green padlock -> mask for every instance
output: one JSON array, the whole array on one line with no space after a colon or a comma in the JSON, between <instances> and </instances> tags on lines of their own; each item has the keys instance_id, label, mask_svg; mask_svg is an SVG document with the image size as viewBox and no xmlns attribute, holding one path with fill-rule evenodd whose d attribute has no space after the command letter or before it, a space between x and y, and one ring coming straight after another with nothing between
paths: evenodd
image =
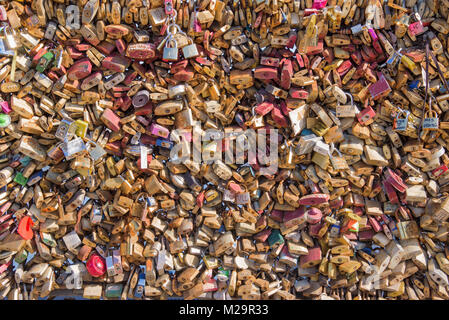
<instances>
[{"instance_id":1,"label":"green padlock","mask_svg":"<svg viewBox=\"0 0 449 320\"><path fill-rule=\"evenodd\" d=\"M25 186L28 180L28 178L26 178L21 174L23 173L18 172L15 177L14 180L14 182L16 182L21 185L24 186Z\"/></svg>"},{"instance_id":2,"label":"green padlock","mask_svg":"<svg viewBox=\"0 0 449 320\"><path fill-rule=\"evenodd\" d=\"M28 255L28 252L24 249L20 250L15 256L14 261L19 264L20 264L24 263L27 259Z\"/></svg>"},{"instance_id":3,"label":"green padlock","mask_svg":"<svg viewBox=\"0 0 449 320\"><path fill-rule=\"evenodd\" d=\"M105 297L108 298L120 298L123 290L123 284L107 284L105 290Z\"/></svg>"},{"instance_id":4,"label":"green padlock","mask_svg":"<svg viewBox=\"0 0 449 320\"><path fill-rule=\"evenodd\" d=\"M271 248L277 245L282 245L284 242L284 240L279 230L278 229L274 229L276 230L273 230L268 238L268 243L270 247Z\"/></svg>"},{"instance_id":5,"label":"green padlock","mask_svg":"<svg viewBox=\"0 0 449 320\"><path fill-rule=\"evenodd\" d=\"M52 235L53 234L42 232L40 234L42 242L45 244L51 247L56 247L57 245L56 241Z\"/></svg>"},{"instance_id":6,"label":"green padlock","mask_svg":"<svg viewBox=\"0 0 449 320\"><path fill-rule=\"evenodd\" d=\"M50 64L53 59L54 55L51 51L50 51L46 53L40 58L36 67L36 70L41 73L43 73L47 68Z\"/></svg>"}]
</instances>

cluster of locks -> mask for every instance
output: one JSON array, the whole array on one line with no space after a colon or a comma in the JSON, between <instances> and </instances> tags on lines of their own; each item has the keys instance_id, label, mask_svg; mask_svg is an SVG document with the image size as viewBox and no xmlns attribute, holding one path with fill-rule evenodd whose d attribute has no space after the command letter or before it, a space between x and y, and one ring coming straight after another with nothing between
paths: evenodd
<instances>
[{"instance_id":1,"label":"cluster of locks","mask_svg":"<svg viewBox=\"0 0 449 320\"><path fill-rule=\"evenodd\" d=\"M80 296L90 299L412 299L449 299L449 253L448 242L449 195L449 85L448 0L0 0L0 297L14 300ZM269 131L275 146L256 147L257 151L276 155L264 164L248 145L237 146L239 137L251 129L259 136ZM196 152L217 156L231 153L235 144L243 161L204 161L189 157ZM177 146L187 152L180 158ZM224 133L219 140L211 131Z\"/></svg>"}]
</instances>

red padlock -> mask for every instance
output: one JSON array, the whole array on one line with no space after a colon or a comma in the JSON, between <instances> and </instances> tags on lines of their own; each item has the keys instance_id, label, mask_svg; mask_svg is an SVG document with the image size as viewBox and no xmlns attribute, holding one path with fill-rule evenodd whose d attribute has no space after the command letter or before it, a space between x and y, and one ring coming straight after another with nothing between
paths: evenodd
<instances>
[{"instance_id":1,"label":"red padlock","mask_svg":"<svg viewBox=\"0 0 449 320\"><path fill-rule=\"evenodd\" d=\"M316 247L310 248L308 250L308 254L306 255L301 255L300 257L299 264L301 268L308 268L313 267L317 265L321 262L322 258L321 248L318 246L314 246ZM318 226L320 225L315 225Z\"/></svg>"},{"instance_id":2,"label":"red padlock","mask_svg":"<svg viewBox=\"0 0 449 320\"><path fill-rule=\"evenodd\" d=\"M258 66L254 71L254 78L264 80L268 80L277 78L277 69L268 67L264 67Z\"/></svg>"},{"instance_id":3,"label":"red padlock","mask_svg":"<svg viewBox=\"0 0 449 320\"><path fill-rule=\"evenodd\" d=\"M189 67L187 67L187 68L176 73L173 77L175 80L188 82L189 81L193 79L194 75L194 73L193 68Z\"/></svg>"},{"instance_id":4,"label":"red padlock","mask_svg":"<svg viewBox=\"0 0 449 320\"><path fill-rule=\"evenodd\" d=\"M348 72L352 67L352 64L350 60L345 60L337 69L337 73L341 76L342 76Z\"/></svg>"},{"instance_id":5,"label":"red padlock","mask_svg":"<svg viewBox=\"0 0 449 320\"><path fill-rule=\"evenodd\" d=\"M377 100L385 96L391 92L391 88L390 88L389 84L382 73L378 71L377 75L379 80L375 83L371 84L368 89L371 95L371 97L375 100Z\"/></svg>"},{"instance_id":6,"label":"red padlock","mask_svg":"<svg viewBox=\"0 0 449 320\"><path fill-rule=\"evenodd\" d=\"M357 114L358 121L363 125L367 126L374 122L374 118L376 114L374 110L370 107L372 106L368 106Z\"/></svg>"},{"instance_id":7,"label":"red padlock","mask_svg":"<svg viewBox=\"0 0 449 320\"><path fill-rule=\"evenodd\" d=\"M304 68L305 64L304 65L304 61L302 57L298 52L296 55L296 61L297 61L300 68Z\"/></svg>"},{"instance_id":8,"label":"red padlock","mask_svg":"<svg viewBox=\"0 0 449 320\"><path fill-rule=\"evenodd\" d=\"M383 184L385 192L386 193L388 198L392 204L398 204L399 202L398 196L397 195L394 189L391 185L391 184L386 181L383 181Z\"/></svg>"},{"instance_id":9,"label":"red padlock","mask_svg":"<svg viewBox=\"0 0 449 320\"><path fill-rule=\"evenodd\" d=\"M255 235L254 234L254 239L258 242L263 242L267 241L268 238L271 234L272 230L271 227L260 232Z\"/></svg>"},{"instance_id":10,"label":"red padlock","mask_svg":"<svg viewBox=\"0 0 449 320\"><path fill-rule=\"evenodd\" d=\"M286 118L282 113L282 112L279 107L274 107L271 111L271 116L276 123L278 125L281 127L286 127L288 126L288 122Z\"/></svg>"},{"instance_id":11,"label":"red padlock","mask_svg":"<svg viewBox=\"0 0 449 320\"><path fill-rule=\"evenodd\" d=\"M152 43L135 43L129 45L126 50L126 56L137 60L145 60L153 58L156 56L156 46Z\"/></svg>"},{"instance_id":12,"label":"red padlock","mask_svg":"<svg viewBox=\"0 0 449 320\"><path fill-rule=\"evenodd\" d=\"M291 85L291 79L293 75L293 68L292 63L290 60L284 59L281 73L281 77L280 81L281 83L281 87L284 89L289 89Z\"/></svg>"},{"instance_id":13,"label":"red padlock","mask_svg":"<svg viewBox=\"0 0 449 320\"><path fill-rule=\"evenodd\" d=\"M316 55L322 52L323 50L323 41L321 40L319 41L318 41L317 45L312 47L312 46L307 47L306 55Z\"/></svg>"},{"instance_id":14,"label":"red padlock","mask_svg":"<svg viewBox=\"0 0 449 320\"><path fill-rule=\"evenodd\" d=\"M292 98L299 99L307 100L309 95L308 91L302 89L294 88L290 88L289 93L289 94Z\"/></svg>"},{"instance_id":15,"label":"red padlock","mask_svg":"<svg viewBox=\"0 0 449 320\"><path fill-rule=\"evenodd\" d=\"M113 131L119 131L121 126L120 121L120 117L119 117L110 109L106 108L103 113L101 117L101 119L105 124L107 127Z\"/></svg>"},{"instance_id":16,"label":"red padlock","mask_svg":"<svg viewBox=\"0 0 449 320\"><path fill-rule=\"evenodd\" d=\"M126 42L122 39L119 39L115 40L115 45L117 49L120 53L121 54L123 54L126 50L127 46L126 48Z\"/></svg>"},{"instance_id":17,"label":"red padlock","mask_svg":"<svg viewBox=\"0 0 449 320\"><path fill-rule=\"evenodd\" d=\"M272 210L271 215L270 213L270 218L278 222L282 222L284 218L284 212L279 210Z\"/></svg>"},{"instance_id":18,"label":"red padlock","mask_svg":"<svg viewBox=\"0 0 449 320\"><path fill-rule=\"evenodd\" d=\"M101 66L106 69L109 70L117 72L125 72L128 67L130 66L131 62L132 61L128 58L120 55L112 55L114 56L109 56L103 59L102 62Z\"/></svg>"},{"instance_id":19,"label":"red padlock","mask_svg":"<svg viewBox=\"0 0 449 320\"><path fill-rule=\"evenodd\" d=\"M303 206L300 206L299 208L293 211L287 211L284 213L283 220L284 225L286 228L290 228L296 226L296 225L300 225L306 221L306 217L305 210Z\"/></svg>"},{"instance_id":20,"label":"red padlock","mask_svg":"<svg viewBox=\"0 0 449 320\"><path fill-rule=\"evenodd\" d=\"M306 195L300 198L299 200L299 204L302 205L318 205L323 203L327 203L329 200L329 196L328 194L324 194L320 193L322 194L312 194Z\"/></svg>"},{"instance_id":21,"label":"red padlock","mask_svg":"<svg viewBox=\"0 0 449 320\"><path fill-rule=\"evenodd\" d=\"M339 209L343 207L344 203L343 199L340 197L338 197L334 199L329 201L329 207L332 209Z\"/></svg>"},{"instance_id":22,"label":"red padlock","mask_svg":"<svg viewBox=\"0 0 449 320\"><path fill-rule=\"evenodd\" d=\"M297 35L296 32L289 32L288 36L288 40L286 44L286 47L291 49L292 48L293 48L295 44L297 39ZM291 52L290 50L289 52Z\"/></svg>"},{"instance_id":23,"label":"red padlock","mask_svg":"<svg viewBox=\"0 0 449 320\"><path fill-rule=\"evenodd\" d=\"M93 253L90 257L86 264L86 267L90 275L94 277L99 277L106 273L106 263L104 259L99 255L97 253Z\"/></svg>"},{"instance_id":24,"label":"red padlock","mask_svg":"<svg viewBox=\"0 0 449 320\"><path fill-rule=\"evenodd\" d=\"M448 171L448 166L445 164L443 164L443 165L433 170L432 173L435 177L439 177L444 173L447 171Z\"/></svg>"},{"instance_id":25,"label":"red padlock","mask_svg":"<svg viewBox=\"0 0 449 320\"><path fill-rule=\"evenodd\" d=\"M76 62L72 65L68 71L68 79L73 81L74 80L84 79L86 77L91 74L92 70L92 65L89 59L83 59Z\"/></svg>"},{"instance_id":26,"label":"red padlock","mask_svg":"<svg viewBox=\"0 0 449 320\"><path fill-rule=\"evenodd\" d=\"M125 26L123 25L111 24L104 27L104 31L109 34L112 34L113 36L120 37L126 36L129 32L130 30Z\"/></svg>"},{"instance_id":27,"label":"red padlock","mask_svg":"<svg viewBox=\"0 0 449 320\"><path fill-rule=\"evenodd\" d=\"M265 66L269 66L277 68L280 64L280 59L271 57L263 56L260 59L260 64Z\"/></svg>"}]
</instances>

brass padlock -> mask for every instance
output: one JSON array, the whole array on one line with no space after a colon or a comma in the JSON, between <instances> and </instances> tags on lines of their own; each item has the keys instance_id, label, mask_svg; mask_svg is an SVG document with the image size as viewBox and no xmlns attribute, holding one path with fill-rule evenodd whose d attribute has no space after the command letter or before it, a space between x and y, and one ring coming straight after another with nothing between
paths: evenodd
<instances>
[{"instance_id":1,"label":"brass padlock","mask_svg":"<svg viewBox=\"0 0 449 320\"><path fill-rule=\"evenodd\" d=\"M196 44L194 43L193 42L191 38L189 38L188 41L189 44L185 46L182 48L183 54L183 55L185 59L195 58L200 55L199 54Z\"/></svg>"}]
</instances>

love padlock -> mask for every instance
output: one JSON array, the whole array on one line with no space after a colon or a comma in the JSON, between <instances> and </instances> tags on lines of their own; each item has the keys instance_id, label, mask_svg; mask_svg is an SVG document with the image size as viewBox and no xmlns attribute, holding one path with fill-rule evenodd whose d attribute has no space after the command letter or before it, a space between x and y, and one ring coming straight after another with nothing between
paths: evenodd
<instances>
[{"instance_id":1,"label":"love padlock","mask_svg":"<svg viewBox=\"0 0 449 320\"><path fill-rule=\"evenodd\" d=\"M172 39L167 40L167 41L163 51L163 59L167 61L177 61L178 59L178 51L177 42L173 39Z\"/></svg>"},{"instance_id":2,"label":"love padlock","mask_svg":"<svg viewBox=\"0 0 449 320\"><path fill-rule=\"evenodd\" d=\"M399 112L394 121L393 128L394 130L399 131L404 131L407 129L409 114L410 116L410 112L406 111L407 112ZM405 114L405 118L399 118L399 117L404 114Z\"/></svg>"},{"instance_id":3,"label":"love padlock","mask_svg":"<svg viewBox=\"0 0 449 320\"><path fill-rule=\"evenodd\" d=\"M434 110L429 110L431 111L427 111L424 115L424 118L422 126L423 129L430 130L437 130L439 127L439 121L437 112Z\"/></svg>"}]
</instances>

